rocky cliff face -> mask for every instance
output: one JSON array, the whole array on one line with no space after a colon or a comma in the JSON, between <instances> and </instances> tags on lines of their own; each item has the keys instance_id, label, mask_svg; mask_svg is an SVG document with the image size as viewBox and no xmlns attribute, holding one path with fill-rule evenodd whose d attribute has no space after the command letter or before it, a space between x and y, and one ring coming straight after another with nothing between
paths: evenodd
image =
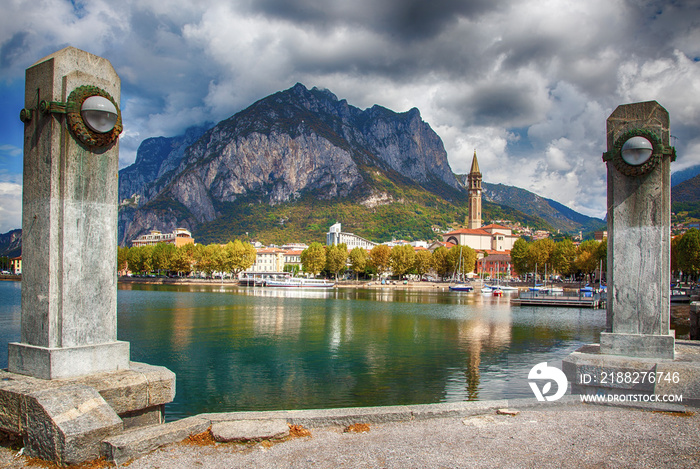
<instances>
[{"instance_id":1,"label":"rocky cliff face","mask_svg":"<svg viewBox=\"0 0 700 469\"><path fill-rule=\"evenodd\" d=\"M367 171L390 172L434 191L462 191L461 186L452 172L441 140L428 124L423 122L417 109L399 114L378 105L364 111L352 106L326 90L311 89L299 84L263 99L198 136L196 130L185 136L172 139L149 139L142 144L135 164L120 171L120 240L122 244L151 229L168 230L181 225L193 231L199 224L216 220L222 203L234 202L241 197L255 195L260 201L273 205L291 201L308 192L320 199L355 197L360 204L364 200L383 200L381 192L373 186Z\"/></svg>"}]
</instances>

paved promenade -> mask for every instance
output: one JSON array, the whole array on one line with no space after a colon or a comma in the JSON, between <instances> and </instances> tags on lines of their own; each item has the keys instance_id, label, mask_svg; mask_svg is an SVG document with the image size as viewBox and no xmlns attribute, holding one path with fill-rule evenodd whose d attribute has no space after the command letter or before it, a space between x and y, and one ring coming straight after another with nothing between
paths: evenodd
<instances>
[{"instance_id":1,"label":"paved promenade","mask_svg":"<svg viewBox=\"0 0 700 469\"><path fill-rule=\"evenodd\" d=\"M444 412L425 413L408 420L383 422L381 407L367 414L366 421L380 421L358 428L364 432L346 432L344 424L327 426L322 419L308 421L309 436L288 437L276 442L239 443L185 442L170 444L128 462L129 469L162 468L333 468L558 468L695 468L700 466L700 416L690 408L688 412L667 412L656 410L581 404L575 397L567 396L564 403L532 405L522 401L494 401L474 404L470 412L450 412L447 404ZM0 467L35 468L47 466L14 455L10 448L0 448ZM515 415L500 415L495 410L499 404L520 412ZM213 418L225 418L225 414L208 414Z\"/></svg>"}]
</instances>

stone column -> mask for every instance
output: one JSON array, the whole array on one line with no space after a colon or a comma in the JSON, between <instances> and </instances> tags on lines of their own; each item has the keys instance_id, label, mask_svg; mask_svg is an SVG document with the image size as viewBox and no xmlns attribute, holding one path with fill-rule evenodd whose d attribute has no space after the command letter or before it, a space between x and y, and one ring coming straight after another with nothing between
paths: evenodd
<instances>
[{"instance_id":1,"label":"stone column","mask_svg":"<svg viewBox=\"0 0 700 469\"><path fill-rule=\"evenodd\" d=\"M120 79L107 59L70 47L40 60L26 71L25 109L21 113L25 123L24 146L23 223L23 262L21 342L9 345L9 371L44 379L64 378L101 372L129 369L129 343L117 340L117 292L116 261L117 257L118 139L106 144L90 140L90 131L75 126L70 115L70 98L75 90L86 85L97 87L112 97L117 109L120 97ZM82 133L88 136L87 143L78 138Z\"/></svg>"},{"instance_id":2,"label":"stone column","mask_svg":"<svg viewBox=\"0 0 700 469\"><path fill-rule=\"evenodd\" d=\"M607 163L608 187L608 276L607 331L601 334L600 353L645 358L674 358L674 337L670 331L670 164L675 155L669 144L669 116L667 111L655 101L619 106L607 120L607 153L603 156ZM627 163L621 156L621 146L633 136L641 136L654 145L653 154L645 162Z\"/></svg>"}]
</instances>

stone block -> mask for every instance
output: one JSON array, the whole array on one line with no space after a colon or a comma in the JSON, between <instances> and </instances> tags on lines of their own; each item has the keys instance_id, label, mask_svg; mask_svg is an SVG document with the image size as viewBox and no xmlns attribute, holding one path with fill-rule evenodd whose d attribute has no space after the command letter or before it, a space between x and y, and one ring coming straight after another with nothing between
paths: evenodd
<instances>
[{"instance_id":1,"label":"stone block","mask_svg":"<svg viewBox=\"0 0 700 469\"><path fill-rule=\"evenodd\" d=\"M600 353L603 354L642 358L673 359L675 352L675 339L673 334L664 335L613 333L602 332L600 339Z\"/></svg>"},{"instance_id":2,"label":"stone block","mask_svg":"<svg viewBox=\"0 0 700 469\"><path fill-rule=\"evenodd\" d=\"M101 440L124 430L122 421L114 411L95 390L89 387L76 385L38 391L26 396L22 404L22 416L24 421L23 434L25 441L25 450L28 455L65 464L76 464L101 457Z\"/></svg>"},{"instance_id":3,"label":"stone block","mask_svg":"<svg viewBox=\"0 0 700 469\"><path fill-rule=\"evenodd\" d=\"M285 437L289 435L289 426L286 419L275 419L273 420L244 420L213 423L211 429L212 435L216 441L223 442L244 441L258 441L268 439L277 439Z\"/></svg>"},{"instance_id":4,"label":"stone block","mask_svg":"<svg viewBox=\"0 0 700 469\"><path fill-rule=\"evenodd\" d=\"M130 343L121 341L117 341L109 343L71 347L55 348L48 348L22 343L9 343L8 348L8 356L9 372L21 374L47 380L75 377L108 371L125 370L129 368Z\"/></svg>"},{"instance_id":5,"label":"stone block","mask_svg":"<svg viewBox=\"0 0 700 469\"><path fill-rule=\"evenodd\" d=\"M190 436L205 432L210 426L210 421L199 417L191 417L169 423L127 431L121 434L104 439L102 443L102 454L109 460L113 461L118 465L165 445L182 441Z\"/></svg>"}]
</instances>

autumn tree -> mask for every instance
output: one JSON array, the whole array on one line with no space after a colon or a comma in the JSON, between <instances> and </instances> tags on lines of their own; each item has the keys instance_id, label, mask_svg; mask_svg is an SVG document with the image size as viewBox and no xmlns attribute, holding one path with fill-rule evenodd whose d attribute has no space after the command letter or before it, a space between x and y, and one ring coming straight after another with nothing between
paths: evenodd
<instances>
[{"instance_id":1,"label":"autumn tree","mask_svg":"<svg viewBox=\"0 0 700 469\"><path fill-rule=\"evenodd\" d=\"M420 250L415 253L414 269L415 269L420 278L432 269L432 255L430 251L426 250Z\"/></svg>"},{"instance_id":2,"label":"autumn tree","mask_svg":"<svg viewBox=\"0 0 700 469\"><path fill-rule=\"evenodd\" d=\"M437 273L438 277L443 278L452 273L453 269L452 259L448 255L448 251L443 245L433 251L432 256L432 261L433 267Z\"/></svg>"},{"instance_id":3,"label":"autumn tree","mask_svg":"<svg viewBox=\"0 0 700 469\"><path fill-rule=\"evenodd\" d=\"M347 245L343 243L335 245L333 245L327 248L326 253L326 269L335 275L335 280L338 281L338 274L346 268L348 257Z\"/></svg>"},{"instance_id":4,"label":"autumn tree","mask_svg":"<svg viewBox=\"0 0 700 469\"><path fill-rule=\"evenodd\" d=\"M528 270L531 271L536 269L540 272L544 271L547 264L552 264L550 259L555 246L555 244L553 240L549 238L545 238L534 241L530 246L529 245L527 259L528 257ZM512 251L511 253L511 259L512 257Z\"/></svg>"},{"instance_id":5,"label":"autumn tree","mask_svg":"<svg viewBox=\"0 0 700 469\"><path fill-rule=\"evenodd\" d=\"M377 245L370 250L370 255L369 264L376 268L377 271L380 276L388 269L390 261L390 257L391 249L386 245Z\"/></svg>"},{"instance_id":6,"label":"autumn tree","mask_svg":"<svg viewBox=\"0 0 700 469\"><path fill-rule=\"evenodd\" d=\"M359 247L355 247L350 251L349 256L349 260L351 269L356 273L356 281L359 277L359 274L365 271L368 263L369 255L367 251L363 248Z\"/></svg>"},{"instance_id":7,"label":"autumn tree","mask_svg":"<svg viewBox=\"0 0 700 469\"><path fill-rule=\"evenodd\" d=\"M129 247L118 247L117 252L117 270L122 271L126 269L128 265Z\"/></svg>"},{"instance_id":8,"label":"autumn tree","mask_svg":"<svg viewBox=\"0 0 700 469\"><path fill-rule=\"evenodd\" d=\"M394 275L398 276L400 278L410 270L413 268L415 260L415 251L412 246L405 244L392 247L390 253L389 264Z\"/></svg>"},{"instance_id":9,"label":"autumn tree","mask_svg":"<svg viewBox=\"0 0 700 469\"><path fill-rule=\"evenodd\" d=\"M306 249L301 254L301 261L303 270L315 276L322 271L326 263L326 251L322 243L314 242Z\"/></svg>"},{"instance_id":10,"label":"autumn tree","mask_svg":"<svg viewBox=\"0 0 700 469\"><path fill-rule=\"evenodd\" d=\"M552 252L550 259L553 270L565 276L568 276L572 274L574 270L574 261L576 257L577 250L573 243L570 239L565 239L556 243Z\"/></svg>"}]
</instances>

